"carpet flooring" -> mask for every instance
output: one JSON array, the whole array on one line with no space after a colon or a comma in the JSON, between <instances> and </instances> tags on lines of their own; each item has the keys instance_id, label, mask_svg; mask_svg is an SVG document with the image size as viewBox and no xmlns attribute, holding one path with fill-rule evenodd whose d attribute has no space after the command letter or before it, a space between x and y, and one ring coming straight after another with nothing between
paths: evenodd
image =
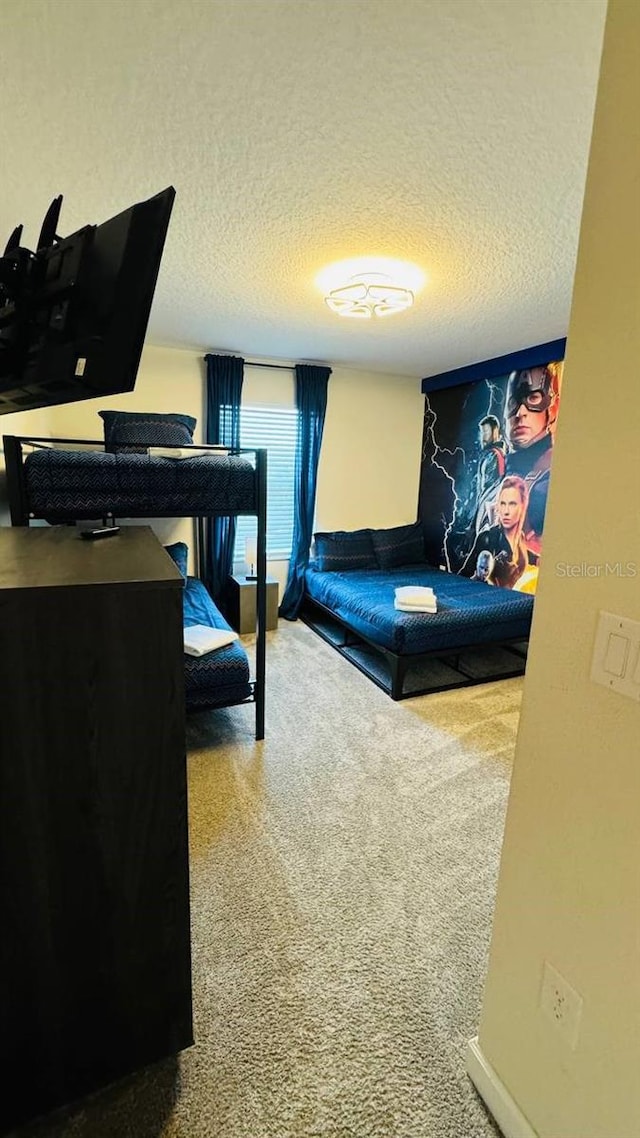
<instances>
[{"instance_id":1,"label":"carpet flooring","mask_svg":"<svg viewBox=\"0 0 640 1138\"><path fill-rule=\"evenodd\" d=\"M516 679L395 703L303 625L282 622L268 644L267 740L254 743L252 707L201 713L189 721L188 734L195 1046L174 1061L162 1063L86 1100L81 1106L20 1130L21 1138L494 1138L498 1132L464 1072L464 1045L477 1031L522 681Z\"/></svg>"}]
</instances>

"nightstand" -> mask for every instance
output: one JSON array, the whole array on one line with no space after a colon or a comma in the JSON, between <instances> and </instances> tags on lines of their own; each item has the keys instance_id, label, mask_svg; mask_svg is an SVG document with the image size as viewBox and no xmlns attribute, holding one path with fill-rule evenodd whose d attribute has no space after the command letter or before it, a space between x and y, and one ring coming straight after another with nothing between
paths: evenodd
<instances>
[{"instance_id":1,"label":"nightstand","mask_svg":"<svg viewBox=\"0 0 640 1138\"><path fill-rule=\"evenodd\" d=\"M226 615L232 627L242 635L255 633L256 627L257 581L248 579L245 575L234 575L229 578L227 593ZM279 583L275 578L267 577L266 582L267 602L266 631L276 630L278 622L278 601Z\"/></svg>"}]
</instances>

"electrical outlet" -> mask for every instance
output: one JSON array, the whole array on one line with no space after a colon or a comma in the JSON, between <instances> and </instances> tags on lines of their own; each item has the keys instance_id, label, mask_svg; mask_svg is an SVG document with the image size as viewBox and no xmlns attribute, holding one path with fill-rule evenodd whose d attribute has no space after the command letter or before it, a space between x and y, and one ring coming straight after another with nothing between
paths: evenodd
<instances>
[{"instance_id":1,"label":"electrical outlet","mask_svg":"<svg viewBox=\"0 0 640 1138\"><path fill-rule=\"evenodd\" d=\"M575 1050L578 1041L582 1011L583 999L547 960L545 961L539 1002L542 1012L550 1021L572 1050Z\"/></svg>"}]
</instances>

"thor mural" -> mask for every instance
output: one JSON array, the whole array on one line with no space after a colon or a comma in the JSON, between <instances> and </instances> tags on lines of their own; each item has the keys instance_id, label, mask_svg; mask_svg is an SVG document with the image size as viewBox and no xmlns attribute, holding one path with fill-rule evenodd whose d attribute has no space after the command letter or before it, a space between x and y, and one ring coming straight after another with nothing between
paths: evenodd
<instances>
[{"instance_id":1,"label":"thor mural","mask_svg":"<svg viewBox=\"0 0 640 1138\"><path fill-rule=\"evenodd\" d=\"M559 409L562 362L554 362L514 371L507 375L448 388L426 395L420 499L420 510L429 556L449 570L494 586L534 592L540 560L555 428Z\"/></svg>"}]
</instances>

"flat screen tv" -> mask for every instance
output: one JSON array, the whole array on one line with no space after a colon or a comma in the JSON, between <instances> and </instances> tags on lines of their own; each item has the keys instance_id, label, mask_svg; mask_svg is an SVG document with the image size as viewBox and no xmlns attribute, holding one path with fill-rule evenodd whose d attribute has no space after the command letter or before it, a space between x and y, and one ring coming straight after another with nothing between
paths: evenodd
<instances>
[{"instance_id":1,"label":"flat screen tv","mask_svg":"<svg viewBox=\"0 0 640 1138\"><path fill-rule=\"evenodd\" d=\"M45 217L35 253L21 246L22 225L13 230L0 263L0 415L19 411L127 392L134 388L175 192L171 186L148 200L139 202L102 224L86 226L66 238L56 234L63 197L55 198Z\"/></svg>"}]
</instances>

